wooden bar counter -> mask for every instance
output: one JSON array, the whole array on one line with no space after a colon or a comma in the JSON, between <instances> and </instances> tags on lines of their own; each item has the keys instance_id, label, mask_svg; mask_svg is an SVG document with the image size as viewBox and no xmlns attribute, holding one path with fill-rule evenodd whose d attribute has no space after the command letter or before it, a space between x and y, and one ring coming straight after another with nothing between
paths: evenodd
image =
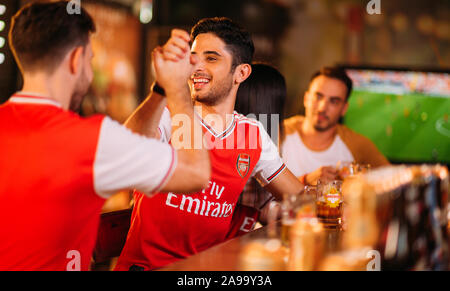
<instances>
[{"instance_id":1,"label":"wooden bar counter","mask_svg":"<svg viewBox=\"0 0 450 291\"><path fill-rule=\"evenodd\" d=\"M231 239L204 251L182 260L178 261L160 269L162 271L241 271L242 269L239 264L241 251L242 251L245 245L252 241L260 239L268 238L268 226L265 226L248 233L239 237ZM326 247L326 251L337 250L338 248L340 236L340 232L333 231L327 232ZM276 225L276 231L279 235L281 227L281 222L279 221Z\"/></svg>"},{"instance_id":2,"label":"wooden bar counter","mask_svg":"<svg viewBox=\"0 0 450 291\"><path fill-rule=\"evenodd\" d=\"M234 238L199 253L192 256L169 265L166 267L159 270L165 271L239 271L239 255L244 245L251 240L267 237L267 227L262 227L240 237Z\"/></svg>"}]
</instances>

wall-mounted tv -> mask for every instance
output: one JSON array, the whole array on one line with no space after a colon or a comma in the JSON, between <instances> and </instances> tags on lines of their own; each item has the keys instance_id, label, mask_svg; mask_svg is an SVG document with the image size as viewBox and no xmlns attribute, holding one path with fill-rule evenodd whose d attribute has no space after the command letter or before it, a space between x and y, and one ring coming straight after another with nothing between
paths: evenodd
<instances>
[{"instance_id":1,"label":"wall-mounted tv","mask_svg":"<svg viewBox=\"0 0 450 291\"><path fill-rule=\"evenodd\" d=\"M344 119L344 124L371 139L386 157L393 162L408 163L441 163L450 164L450 72L445 70L438 71L394 68L356 67L345 66L348 74L353 81L353 90L349 100L349 108Z\"/></svg>"}]
</instances>

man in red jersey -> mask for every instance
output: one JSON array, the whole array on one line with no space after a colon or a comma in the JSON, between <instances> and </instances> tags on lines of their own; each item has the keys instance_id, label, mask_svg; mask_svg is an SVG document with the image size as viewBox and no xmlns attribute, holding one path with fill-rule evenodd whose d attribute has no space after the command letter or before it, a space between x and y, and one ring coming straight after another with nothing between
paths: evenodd
<instances>
[{"instance_id":1,"label":"man in red jersey","mask_svg":"<svg viewBox=\"0 0 450 291\"><path fill-rule=\"evenodd\" d=\"M210 163L208 151L202 149L194 150L177 150L162 142L137 135L105 116L82 118L68 109L76 109L87 91L93 76L90 62L93 54L90 42L90 34L96 27L84 8L80 14L69 15L66 10L67 2L37 3L23 7L14 17L9 35L10 45L23 75L24 83L23 90L13 95L0 109L0 270L88 270L93 248L95 244L100 211L105 199L119 190L136 188L149 195L158 191L180 191L193 192L203 188L208 184L210 173ZM182 113L193 120L194 114L188 86L183 83L193 71L195 60L186 53L176 61L165 60L160 51L156 50L153 55L158 81L166 90L168 106L173 113Z\"/></svg>"},{"instance_id":2,"label":"man in red jersey","mask_svg":"<svg viewBox=\"0 0 450 291\"><path fill-rule=\"evenodd\" d=\"M191 54L199 58L194 73L184 82L189 83L196 113L202 124L204 136L210 149L212 176L208 187L192 195L171 192L160 194L149 198L136 191L132 223L125 245L115 270L146 270L158 268L206 249L224 241L229 230L232 216L240 193L249 178L253 176L280 200L283 193L296 195L303 189L303 185L284 165L273 142L260 123L234 112L234 106L238 87L251 73L251 64L254 48L250 35L227 18L211 18L202 20L193 27L191 35L192 43ZM128 127L160 138L173 144L180 143L184 146L190 146L183 142L181 130L171 131L171 122L179 123L180 119L175 120L170 118L170 109L165 108L165 100L160 94L154 93L140 106L127 123ZM163 54L166 59L176 61L189 46L189 35L183 31L177 31L165 45ZM149 116L148 111L159 114Z\"/></svg>"}]
</instances>

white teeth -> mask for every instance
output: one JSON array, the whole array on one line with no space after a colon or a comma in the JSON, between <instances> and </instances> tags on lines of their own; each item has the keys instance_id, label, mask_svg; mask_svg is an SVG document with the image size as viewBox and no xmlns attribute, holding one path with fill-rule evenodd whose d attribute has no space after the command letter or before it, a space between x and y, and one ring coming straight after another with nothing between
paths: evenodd
<instances>
[{"instance_id":1,"label":"white teeth","mask_svg":"<svg viewBox=\"0 0 450 291\"><path fill-rule=\"evenodd\" d=\"M197 83L209 83L209 80L207 79L194 79L194 82Z\"/></svg>"}]
</instances>

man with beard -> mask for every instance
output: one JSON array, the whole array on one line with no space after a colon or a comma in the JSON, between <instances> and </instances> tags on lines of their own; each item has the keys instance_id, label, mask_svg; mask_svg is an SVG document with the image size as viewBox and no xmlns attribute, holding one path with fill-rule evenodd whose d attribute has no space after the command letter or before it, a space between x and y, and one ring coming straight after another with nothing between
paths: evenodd
<instances>
[{"instance_id":1,"label":"man with beard","mask_svg":"<svg viewBox=\"0 0 450 291\"><path fill-rule=\"evenodd\" d=\"M207 188L189 196L182 193L165 193L149 198L135 191L135 204L132 216L132 222L124 248L115 270L146 270L158 268L206 249L224 241L229 230L232 216L239 196L248 179L253 176L279 199L285 194L299 194L304 187L298 180L285 166L279 156L277 148L259 122L234 112L236 94L240 84L250 75L254 47L249 33L245 31L227 18L208 18L200 21L192 28L191 37L192 41L191 54L199 59L191 78L184 80L189 84L196 114L203 127L202 134L206 140L205 145L189 145L184 143L182 129L170 131L172 121L178 123L183 120L182 116L173 116L171 121L169 110L165 109L165 101L158 77L151 96L140 106L127 123L131 129L141 131L180 146L207 146L210 150L212 169L211 179ZM189 34L178 29L167 43L165 57L176 61L182 53L189 49Z\"/></svg>"},{"instance_id":2,"label":"man with beard","mask_svg":"<svg viewBox=\"0 0 450 291\"><path fill-rule=\"evenodd\" d=\"M122 189L138 189L149 195L157 191L197 191L207 186L210 175L209 153L204 149L184 150L175 150L167 144L135 134L108 117L98 115L88 118L82 118L68 109L75 110L80 104L92 80L93 74L90 62L93 56L89 34L95 31L94 21L83 8L80 14L69 15L66 10L68 2L36 3L23 7L13 18L9 36L10 44L24 79L23 90L13 95L0 109L0 270L88 270L96 238L100 212L105 199ZM160 82L166 89L168 106L172 112L183 114L194 121L194 114L187 85L182 82L192 74L195 61L186 54L176 61L165 60L160 49L153 54L155 68Z\"/></svg>"},{"instance_id":3,"label":"man with beard","mask_svg":"<svg viewBox=\"0 0 450 291\"><path fill-rule=\"evenodd\" d=\"M348 99L352 89L352 82L343 69L338 67L325 67L312 75L308 90L304 95L305 116L296 115L284 121L286 134L282 147L282 156L288 168L305 184L316 184L318 180L325 181L335 180L338 176L337 165L344 162L355 162L359 164L370 164L371 168L390 164L370 140L339 123L340 118L344 116L348 108Z\"/></svg>"}]
</instances>

